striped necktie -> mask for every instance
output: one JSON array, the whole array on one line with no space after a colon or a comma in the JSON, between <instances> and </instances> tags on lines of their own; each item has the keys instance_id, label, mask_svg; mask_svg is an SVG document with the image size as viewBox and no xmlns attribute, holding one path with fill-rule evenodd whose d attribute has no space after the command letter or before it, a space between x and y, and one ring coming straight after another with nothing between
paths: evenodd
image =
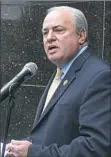
<instances>
[{"instance_id":1,"label":"striped necktie","mask_svg":"<svg viewBox=\"0 0 111 157\"><path fill-rule=\"evenodd\" d=\"M57 71L53 81L49 89L46 99L45 104L43 110L44 112L44 110L48 104L51 98L55 92L61 81L61 77L63 74L62 70L59 68L57 68Z\"/></svg>"}]
</instances>

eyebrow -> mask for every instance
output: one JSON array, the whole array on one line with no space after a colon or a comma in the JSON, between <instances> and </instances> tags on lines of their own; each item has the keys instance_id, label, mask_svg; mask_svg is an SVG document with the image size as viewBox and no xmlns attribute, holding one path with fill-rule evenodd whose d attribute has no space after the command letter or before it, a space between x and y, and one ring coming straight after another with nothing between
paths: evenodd
<instances>
[{"instance_id":1,"label":"eyebrow","mask_svg":"<svg viewBox=\"0 0 111 157\"><path fill-rule=\"evenodd\" d=\"M65 27L60 25L56 25L51 28L59 28L57 27L65 28ZM46 28L42 28L42 32L45 31L49 30L48 29L47 26Z\"/></svg>"}]
</instances>

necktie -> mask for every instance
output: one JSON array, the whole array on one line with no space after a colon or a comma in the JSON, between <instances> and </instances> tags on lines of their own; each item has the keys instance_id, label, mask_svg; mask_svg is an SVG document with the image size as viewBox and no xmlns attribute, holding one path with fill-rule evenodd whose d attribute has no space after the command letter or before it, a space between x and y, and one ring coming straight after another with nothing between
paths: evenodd
<instances>
[{"instance_id":1,"label":"necktie","mask_svg":"<svg viewBox=\"0 0 111 157\"><path fill-rule=\"evenodd\" d=\"M59 85L61 81L61 77L63 74L62 70L59 68L57 68L57 71L54 79L49 89L46 99L43 111L44 111L44 110L48 104L51 98Z\"/></svg>"}]
</instances>

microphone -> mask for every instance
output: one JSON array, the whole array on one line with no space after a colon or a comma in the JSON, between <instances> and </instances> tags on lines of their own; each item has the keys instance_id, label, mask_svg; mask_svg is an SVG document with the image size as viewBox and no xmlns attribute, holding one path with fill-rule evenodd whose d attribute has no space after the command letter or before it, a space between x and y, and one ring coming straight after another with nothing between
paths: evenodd
<instances>
[{"instance_id":1,"label":"microphone","mask_svg":"<svg viewBox=\"0 0 111 157\"><path fill-rule=\"evenodd\" d=\"M10 81L5 85L4 85L0 91L0 102L1 102L8 97L8 95L14 92L21 84L22 83L28 79L29 79L35 76L37 72L38 68L36 64L32 62L28 62L30 63L27 63L19 73Z\"/></svg>"}]
</instances>

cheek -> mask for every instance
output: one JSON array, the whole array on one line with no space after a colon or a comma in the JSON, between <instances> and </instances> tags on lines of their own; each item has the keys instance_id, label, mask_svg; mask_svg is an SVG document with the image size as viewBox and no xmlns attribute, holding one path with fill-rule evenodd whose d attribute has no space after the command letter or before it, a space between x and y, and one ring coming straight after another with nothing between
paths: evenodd
<instances>
[{"instance_id":1,"label":"cheek","mask_svg":"<svg viewBox=\"0 0 111 157\"><path fill-rule=\"evenodd\" d=\"M67 40L65 40L61 42L60 47L61 53L65 54L63 53L66 52L67 53L72 47L71 41Z\"/></svg>"},{"instance_id":2,"label":"cheek","mask_svg":"<svg viewBox=\"0 0 111 157\"><path fill-rule=\"evenodd\" d=\"M75 52L75 50L79 45L78 38L77 37L74 37L70 38L69 41L68 39L66 43L67 47L71 50L72 48Z\"/></svg>"},{"instance_id":3,"label":"cheek","mask_svg":"<svg viewBox=\"0 0 111 157\"><path fill-rule=\"evenodd\" d=\"M68 39L64 40L65 41L61 43L61 53L67 57L67 56L71 56L70 57L74 55L74 53L78 48L79 47L78 40L73 38L72 39Z\"/></svg>"}]
</instances>

